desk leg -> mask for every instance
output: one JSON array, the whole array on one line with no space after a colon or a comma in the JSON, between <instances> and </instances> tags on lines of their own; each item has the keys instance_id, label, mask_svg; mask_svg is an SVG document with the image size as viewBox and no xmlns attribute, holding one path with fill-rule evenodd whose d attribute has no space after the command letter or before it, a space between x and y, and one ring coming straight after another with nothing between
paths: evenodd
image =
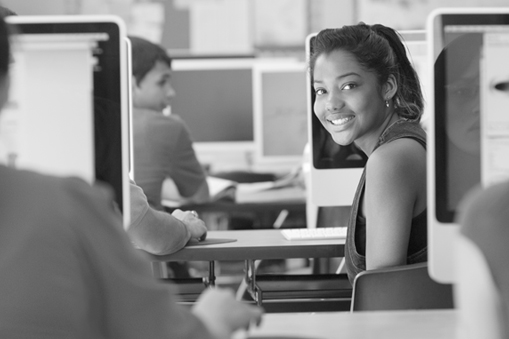
<instances>
[{"instance_id":1,"label":"desk leg","mask_svg":"<svg viewBox=\"0 0 509 339\"><path fill-rule=\"evenodd\" d=\"M256 278L257 262L254 260L246 260L245 263L246 267L245 268L245 280L248 286L248 292L249 292L251 296L260 307L262 303L262 299L258 292L256 288ZM259 260L258 263L260 262Z\"/></svg>"},{"instance_id":2,"label":"desk leg","mask_svg":"<svg viewBox=\"0 0 509 339\"><path fill-rule=\"evenodd\" d=\"M246 263L247 267L246 268L247 279L251 291L255 291L254 290L256 284L256 281L255 262L254 260L247 260Z\"/></svg>"},{"instance_id":3,"label":"desk leg","mask_svg":"<svg viewBox=\"0 0 509 339\"><path fill-rule=\"evenodd\" d=\"M210 261L209 264L209 276L206 278L204 278L204 282L207 287L210 286L215 286L215 279L216 281L215 272L215 263L214 261Z\"/></svg>"}]
</instances>

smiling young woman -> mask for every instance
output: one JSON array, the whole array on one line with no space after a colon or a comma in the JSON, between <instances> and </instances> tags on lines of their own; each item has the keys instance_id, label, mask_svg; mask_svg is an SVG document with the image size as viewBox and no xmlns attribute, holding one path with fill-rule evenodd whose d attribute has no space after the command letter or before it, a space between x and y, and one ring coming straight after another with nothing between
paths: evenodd
<instances>
[{"instance_id":1,"label":"smiling young woman","mask_svg":"<svg viewBox=\"0 0 509 339\"><path fill-rule=\"evenodd\" d=\"M343 145L356 144L368 157L352 206L345 251L346 267L351 282L362 270L409 264L427 260L426 171L426 135L419 123L423 108L423 100L419 79L407 56L405 48L398 34L391 28L381 25L368 25L361 23L336 29L327 29L317 33L309 65L316 97L314 108L315 114L337 144Z\"/></svg>"}]
</instances>

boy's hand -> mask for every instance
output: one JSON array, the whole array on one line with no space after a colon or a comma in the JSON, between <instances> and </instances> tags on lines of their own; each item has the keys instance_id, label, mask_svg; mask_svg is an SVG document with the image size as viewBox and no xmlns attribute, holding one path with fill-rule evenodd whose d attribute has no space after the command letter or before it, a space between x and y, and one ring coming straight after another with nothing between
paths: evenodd
<instances>
[{"instance_id":1,"label":"boy's hand","mask_svg":"<svg viewBox=\"0 0 509 339\"><path fill-rule=\"evenodd\" d=\"M193 307L193 311L205 324L209 328L210 332L219 339L223 339L230 338L233 333L240 329L247 329L251 323L260 324L263 311L260 307L246 304L236 300L232 291L228 289L209 288L203 292Z\"/></svg>"},{"instance_id":2,"label":"boy's hand","mask_svg":"<svg viewBox=\"0 0 509 339\"><path fill-rule=\"evenodd\" d=\"M197 213L194 211L184 211L177 209L172 212L172 216L173 216L183 222L186 226L191 235L191 239L196 239L200 241L205 240L207 233L207 228L203 220L199 219Z\"/></svg>"}]
</instances>

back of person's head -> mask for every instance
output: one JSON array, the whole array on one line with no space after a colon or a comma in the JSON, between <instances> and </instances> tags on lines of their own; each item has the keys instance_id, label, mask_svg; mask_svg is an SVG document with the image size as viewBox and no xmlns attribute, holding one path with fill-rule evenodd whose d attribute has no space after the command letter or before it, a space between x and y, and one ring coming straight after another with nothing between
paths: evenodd
<instances>
[{"instance_id":1,"label":"back of person's head","mask_svg":"<svg viewBox=\"0 0 509 339\"><path fill-rule=\"evenodd\" d=\"M140 37L128 36L131 42L132 56L132 74L135 78L138 84L142 81L146 74L155 66L158 61L165 63L171 68L171 64L172 60L165 50L160 46Z\"/></svg>"},{"instance_id":2,"label":"back of person's head","mask_svg":"<svg viewBox=\"0 0 509 339\"><path fill-rule=\"evenodd\" d=\"M419 120L422 114L424 102L419 79L407 56L405 47L398 33L393 29L380 24L368 25L361 23L334 29L325 29L319 32L314 40L313 47L313 53L310 59L310 70L312 74L317 58L322 55L328 55L336 50L341 50L351 53L365 69L376 74L380 85L384 84L391 75L395 76L398 86L397 92L393 98L395 110L399 116L413 120Z\"/></svg>"},{"instance_id":3,"label":"back of person's head","mask_svg":"<svg viewBox=\"0 0 509 339\"><path fill-rule=\"evenodd\" d=\"M0 5L0 15L3 19L4 18L8 16L15 15L13 16L17 15L17 13L10 9L6 7Z\"/></svg>"}]
</instances>

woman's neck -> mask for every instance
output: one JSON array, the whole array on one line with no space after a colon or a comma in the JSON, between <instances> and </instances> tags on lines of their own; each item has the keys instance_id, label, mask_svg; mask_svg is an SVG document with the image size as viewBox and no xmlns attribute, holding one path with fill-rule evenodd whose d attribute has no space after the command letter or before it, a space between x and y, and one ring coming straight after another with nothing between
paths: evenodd
<instances>
[{"instance_id":1,"label":"woman's neck","mask_svg":"<svg viewBox=\"0 0 509 339\"><path fill-rule=\"evenodd\" d=\"M381 135L393 124L400 119L398 115L393 109L387 116L381 125L370 136L370 137L363 140L355 141L356 146L357 146L369 157L375 148Z\"/></svg>"}]
</instances>

